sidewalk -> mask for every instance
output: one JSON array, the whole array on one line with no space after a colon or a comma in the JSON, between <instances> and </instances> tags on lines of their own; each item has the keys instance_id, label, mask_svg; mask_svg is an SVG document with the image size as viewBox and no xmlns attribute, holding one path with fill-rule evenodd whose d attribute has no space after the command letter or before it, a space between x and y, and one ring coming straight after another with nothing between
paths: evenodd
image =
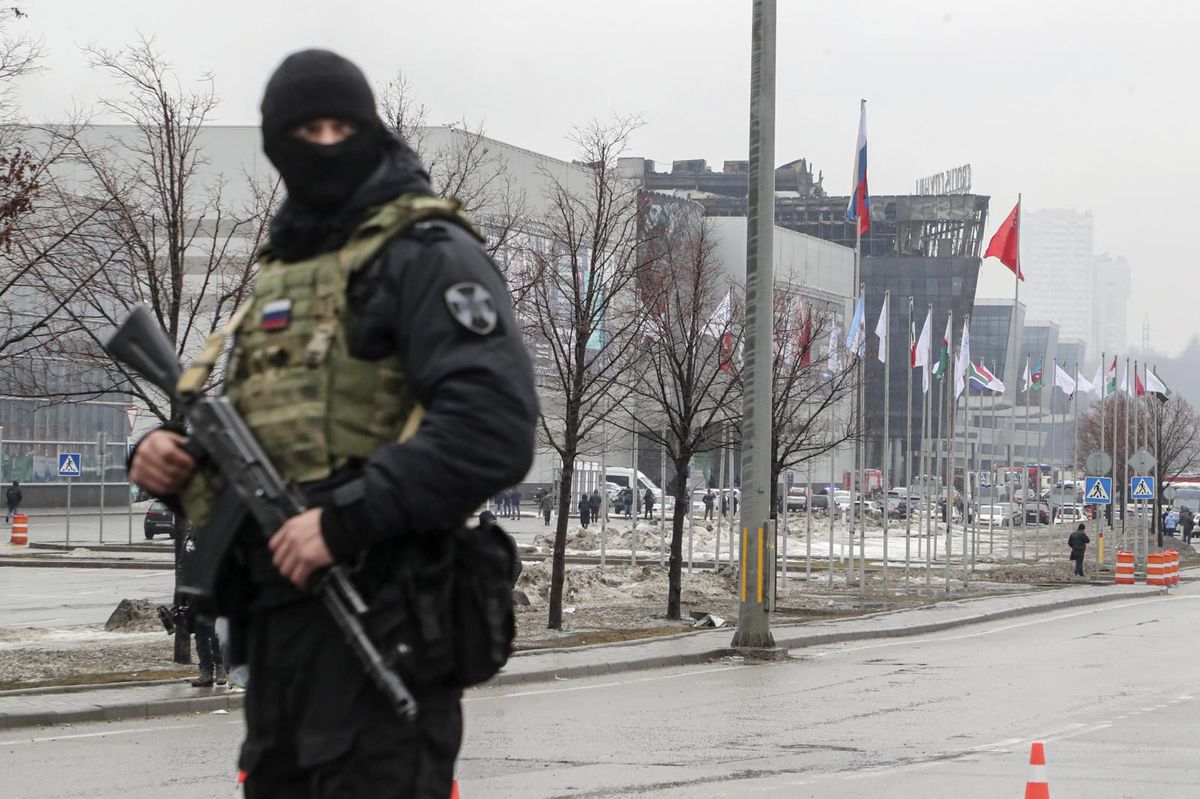
<instances>
[{"instance_id":1,"label":"sidewalk","mask_svg":"<svg viewBox=\"0 0 1200 799\"><path fill-rule=\"evenodd\" d=\"M1159 596L1159 588L1143 586L1082 585L1056 590L948 601L915 609L884 612L861 617L776 626L771 629L777 646L790 650L841 642L926 634L956 627L1099 603ZM183 681L170 681L68 689L36 689L0 693L0 729L240 709L245 695L225 688L193 689ZM730 649L732 627L645 640L518 653L488 685L504 686L699 663L739 653Z\"/></svg>"}]
</instances>

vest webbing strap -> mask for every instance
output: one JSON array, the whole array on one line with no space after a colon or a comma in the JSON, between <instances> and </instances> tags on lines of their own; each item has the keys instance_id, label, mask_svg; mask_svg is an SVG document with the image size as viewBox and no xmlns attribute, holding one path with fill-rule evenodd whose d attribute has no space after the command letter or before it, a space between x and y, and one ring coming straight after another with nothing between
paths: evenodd
<instances>
[{"instance_id":1,"label":"vest webbing strap","mask_svg":"<svg viewBox=\"0 0 1200 799\"><path fill-rule=\"evenodd\" d=\"M235 331L251 308L253 304L246 300L234 313L226 325L209 335L197 357L178 379L176 389L181 396L188 397L198 394L208 380L229 336Z\"/></svg>"}]
</instances>

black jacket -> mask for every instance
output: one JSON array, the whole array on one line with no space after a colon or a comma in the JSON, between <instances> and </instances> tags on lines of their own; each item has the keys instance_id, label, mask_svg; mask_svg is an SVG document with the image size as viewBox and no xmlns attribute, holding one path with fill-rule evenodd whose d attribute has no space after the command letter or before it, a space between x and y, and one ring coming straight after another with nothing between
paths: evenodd
<instances>
[{"instance_id":1,"label":"black jacket","mask_svg":"<svg viewBox=\"0 0 1200 799\"><path fill-rule=\"evenodd\" d=\"M339 561L348 561L372 543L444 530L459 524L489 497L523 479L531 466L538 406L531 364L516 323L507 286L492 260L473 237L451 222L424 222L388 243L374 264L358 274L348 289L349 347L353 356L371 361L398 353L405 364L405 382L426 411L418 433L405 443L381 446L364 465L362 476L339 488L323 505L322 526L327 545ZM318 251L339 248L367 209L405 193L429 193L428 181L418 161L400 139L392 138L383 164L352 198L340 228L329 231ZM493 297L499 318L495 331L481 336L457 322L445 298L449 288L462 283L480 284ZM285 206L271 225L272 243L280 236L286 250L297 221Z\"/></svg>"},{"instance_id":2,"label":"black jacket","mask_svg":"<svg viewBox=\"0 0 1200 799\"><path fill-rule=\"evenodd\" d=\"M1084 556L1087 546L1090 542L1089 536L1084 532L1077 530L1070 535L1068 539L1068 545L1071 549L1071 560L1081 560Z\"/></svg>"},{"instance_id":3,"label":"black jacket","mask_svg":"<svg viewBox=\"0 0 1200 799\"><path fill-rule=\"evenodd\" d=\"M11 505L15 505L22 501L23 496L21 490L15 486L10 486L6 492L6 500Z\"/></svg>"},{"instance_id":4,"label":"black jacket","mask_svg":"<svg viewBox=\"0 0 1200 799\"><path fill-rule=\"evenodd\" d=\"M523 479L531 466L538 406L531 364L515 321L508 289L494 262L471 235L452 223L436 221L420 223L388 243L373 263L354 276L347 292L348 347L355 357L374 361L398 352L405 365L405 382L426 412L419 430L407 443L382 445L354 474L338 475L324 485L308 486L310 503L322 506L322 531L327 545L338 562L350 562L372 544L443 531L460 524L488 498ZM381 165L337 214L316 215L287 199L270 223L270 253L288 263L340 248L371 209L407 193L430 193L428 178L413 152L397 137L389 137ZM460 282L483 286L494 300L499 319L492 333L482 336L463 327L450 312L446 291Z\"/></svg>"}]
</instances>

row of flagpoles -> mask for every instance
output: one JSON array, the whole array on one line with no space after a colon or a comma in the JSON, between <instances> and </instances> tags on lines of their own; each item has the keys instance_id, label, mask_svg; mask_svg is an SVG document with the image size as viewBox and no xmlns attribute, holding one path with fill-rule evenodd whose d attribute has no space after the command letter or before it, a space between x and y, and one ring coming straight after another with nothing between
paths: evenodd
<instances>
[{"instance_id":1,"label":"row of flagpoles","mask_svg":"<svg viewBox=\"0 0 1200 799\"><path fill-rule=\"evenodd\" d=\"M922 506L926 505L925 482L931 471L946 471L947 559L949 564L953 487L952 444L947 443L941 469L936 462L941 441L931 454L931 376L943 381L953 364L953 391L948 380L944 381L946 418L939 425L938 439L948 425L951 441L958 400L971 382L997 397L1007 392L1004 382L981 361L971 359L969 314L963 321L958 348L952 347L954 312L949 311L937 359L933 359L933 307L930 303L921 332L917 334L910 296L909 315L908 426L906 432L905 470L906 487L912 487L913 450L911 445L912 417L912 371L920 367L925 401L921 424L920 471ZM854 483L865 489L866 462L863 441L865 405L862 391L867 338L867 318L864 287L860 275L862 237L870 231L870 198L868 185L865 99L860 103L860 116L850 196L845 215L855 228L854 309L844 338L836 326L829 333L829 370L841 371L840 354L844 351L856 357ZM1051 389L1057 388L1075 402L1076 443L1071 462L1073 473L1078 465L1078 394L1093 394L1099 399L1121 392L1137 398L1149 393L1165 401L1171 392L1157 373L1146 367L1144 383L1135 365L1131 383L1129 364L1119 389L1116 383L1117 357L1105 372L1103 354L1092 379L1082 376L1076 363L1073 374L1054 361ZM1017 328L1020 284L1025 279L1020 258L1021 197L990 240L983 258L995 257L1014 274L1014 297L1007 357L1015 358L1019 340ZM891 291L885 293L874 330L879 342L877 357L884 366L884 424L881 468L884 490L888 490L890 395L888 360L888 338ZM1031 368L1031 356L1027 354L1021 392L1026 394L1026 462L1028 458L1030 392L1045 388L1043 359ZM865 506L849 516L852 564L855 521L864 533L860 541L860 554L865 548ZM883 516L884 576L886 581L888 523L886 510ZM1010 442L1008 470L1012 472L1013 448ZM992 465L996 464L997 456L993 431ZM1051 400L1051 428L1056 418ZM991 429L995 430L995 402ZM861 562L865 573L865 555Z\"/></svg>"}]
</instances>

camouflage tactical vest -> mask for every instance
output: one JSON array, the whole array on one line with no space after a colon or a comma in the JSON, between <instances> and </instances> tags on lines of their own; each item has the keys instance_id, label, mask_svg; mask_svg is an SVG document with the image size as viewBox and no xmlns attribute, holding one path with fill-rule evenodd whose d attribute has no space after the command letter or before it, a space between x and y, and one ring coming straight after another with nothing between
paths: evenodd
<instances>
[{"instance_id":1,"label":"camouflage tactical vest","mask_svg":"<svg viewBox=\"0 0 1200 799\"><path fill-rule=\"evenodd\" d=\"M397 441L417 404L405 385L403 364L397 354L372 362L356 359L348 351L345 323L348 284L355 272L369 264L388 240L414 224L434 218L449 220L481 238L455 201L420 195L405 195L375 210L354 232L342 249L288 264L271 257L269 244L262 251L251 307L237 326L237 342L230 360L227 394L284 478L302 482L322 479L349 462L367 459L380 444Z\"/></svg>"}]
</instances>

